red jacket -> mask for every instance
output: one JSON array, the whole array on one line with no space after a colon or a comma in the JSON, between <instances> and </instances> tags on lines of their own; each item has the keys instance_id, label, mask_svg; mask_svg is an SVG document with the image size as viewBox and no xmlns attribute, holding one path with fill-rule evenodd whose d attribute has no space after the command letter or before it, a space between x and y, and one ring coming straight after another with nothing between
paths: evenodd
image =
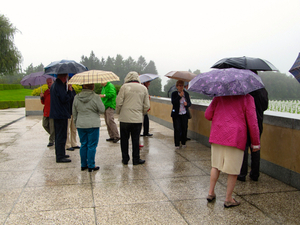
<instances>
[{"instance_id":1,"label":"red jacket","mask_svg":"<svg viewBox=\"0 0 300 225\"><path fill-rule=\"evenodd\" d=\"M44 106L44 111L43 109L44 115L43 113L44 117L49 117L50 113L50 89L47 89L44 93L44 97L41 98L41 102Z\"/></svg>"}]
</instances>

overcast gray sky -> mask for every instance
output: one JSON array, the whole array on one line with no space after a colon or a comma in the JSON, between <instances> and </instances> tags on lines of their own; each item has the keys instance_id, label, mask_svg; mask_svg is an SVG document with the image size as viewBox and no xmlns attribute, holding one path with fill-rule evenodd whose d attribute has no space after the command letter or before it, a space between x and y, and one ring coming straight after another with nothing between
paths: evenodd
<instances>
[{"instance_id":1,"label":"overcast gray sky","mask_svg":"<svg viewBox=\"0 0 300 225\"><path fill-rule=\"evenodd\" d=\"M42 63L46 66L53 61L64 59L72 59L79 62L82 55L89 56L92 50L99 59L120 54L126 59L130 56L136 61L140 55L144 56L148 63L151 59L155 62L159 75L163 76L171 70L194 70L198 69L206 73L214 63L222 58L241 56L257 57L268 60L284 73L289 74L288 71L294 62L300 50L300 0L253 0L249 1L237 0L186 0L182 1L170 0L153 0L149 1L137 0L87 0L83 1L57 0L48 1L32 0L1 0L0 14L4 14L20 32L15 37L15 44L23 56L23 70L32 63L34 67Z\"/></svg>"}]
</instances>

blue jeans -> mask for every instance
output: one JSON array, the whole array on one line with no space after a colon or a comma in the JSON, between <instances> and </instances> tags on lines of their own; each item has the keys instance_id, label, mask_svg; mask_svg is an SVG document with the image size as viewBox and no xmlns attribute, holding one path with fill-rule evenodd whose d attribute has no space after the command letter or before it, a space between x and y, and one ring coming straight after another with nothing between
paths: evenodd
<instances>
[{"instance_id":1,"label":"blue jeans","mask_svg":"<svg viewBox=\"0 0 300 225\"><path fill-rule=\"evenodd\" d=\"M80 150L81 163L81 167L84 167L88 166L88 168L94 168L95 166L95 159L96 149L98 144L99 138L99 128L77 128L78 133L80 140L81 145Z\"/></svg>"}]
</instances>

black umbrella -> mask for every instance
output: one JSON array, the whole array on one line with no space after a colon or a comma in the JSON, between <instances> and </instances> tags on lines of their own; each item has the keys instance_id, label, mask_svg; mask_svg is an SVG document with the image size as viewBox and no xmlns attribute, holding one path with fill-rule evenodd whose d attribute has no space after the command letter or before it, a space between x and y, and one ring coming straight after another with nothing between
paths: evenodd
<instances>
[{"instance_id":1,"label":"black umbrella","mask_svg":"<svg viewBox=\"0 0 300 225\"><path fill-rule=\"evenodd\" d=\"M211 68L223 69L227 68L231 68L246 69L260 71L278 71L278 69L272 64L266 60L258 58L254 58L248 57L242 56L244 57L238 57L224 58L215 63Z\"/></svg>"},{"instance_id":2,"label":"black umbrella","mask_svg":"<svg viewBox=\"0 0 300 225\"><path fill-rule=\"evenodd\" d=\"M51 63L47 66L43 69L45 69L45 73L51 75L55 77L59 74L69 74L69 77L71 77L75 74L83 72L88 70L89 69L85 66L73 60L62 60L60 61L56 61Z\"/></svg>"}]
</instances>

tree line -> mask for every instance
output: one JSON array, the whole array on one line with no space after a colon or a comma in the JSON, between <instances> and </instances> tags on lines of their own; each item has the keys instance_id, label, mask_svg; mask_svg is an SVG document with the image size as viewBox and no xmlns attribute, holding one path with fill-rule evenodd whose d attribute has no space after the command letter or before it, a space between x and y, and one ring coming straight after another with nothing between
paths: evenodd
<instances>
[{"instance_id":1,"label":"tree line","mask_svg":"<svg viewBox=\"0 0 300 225\"><path fill-rule=\"evenodd\" d=\"M141 74L148 73L157 74L155 63L151 61L147 63L144 57L142 56L136 61L130 57L124 60L120 54L115 57L109 57L105 60L102 58L99 62L92 51L90 57L82 56L81 63L91 69L109 70L115 72L120 78L119 82L112 82L118 86L123 84L125 76L131 71L136 71ZM287 75L283 73L266 71L268 72L258 72L258 74L261 78L269 95L269 100L300 100L300 83L291 75ZM40 65L34 67L31 63L23 72L15 72L10 75L0 75L0 83L5 84L20 84L21 79L26 75L43 70L45 66L41 63ZM162 79L160 78L153 81L149 87L149 95L154 96L169 97L168 92L172 86L174 86L177 80L169 79L162 89ZM211 97L193 92L189 92L191 97L195 99L212 99ZM197 70L192 72L198 75L201 71ZM106 66L107 60L110 67L110 69ZM141 65L147 65L142 68Z\"/></svg>"},{"instance_id":2,"label":"tree line","mask_svg":"<svg viewBox=\"0 0 300 225\"><path fill-rule=\"evenodd\" d=\"M14 44L14 34L19 31L4 15L0 15L0 83L5 84L20 84L21 79L26 75L44 70L44 66L42 63L38 66L34 66L31 63L23 72L21 66L22 56ZM154 61L150 60L148 63L142 55L136 61L131 57L125 59L118 53L115 58L108 56L105 60L103 57L100 59L96 57L92 50L89 56L82 55L80 62L91 70L93 69L111 71L118 75L120 77L120 81L113 83L117 85L122 85L128 72L135 71L141 74L147 73L158 74ZM259 75L262 79L269 94L269 100L300 100L300 85L294 77L278 72L259 72ZM153 81L149 87L149 95L156 96L168 97L168 92L177 80L169 79L162 91L162 79L159 78ZM210 99L210 97L196 93L190 92L191 98L206 99ZM192 72L200 75L200 69Z\"/></svg>"}]
</instances>

